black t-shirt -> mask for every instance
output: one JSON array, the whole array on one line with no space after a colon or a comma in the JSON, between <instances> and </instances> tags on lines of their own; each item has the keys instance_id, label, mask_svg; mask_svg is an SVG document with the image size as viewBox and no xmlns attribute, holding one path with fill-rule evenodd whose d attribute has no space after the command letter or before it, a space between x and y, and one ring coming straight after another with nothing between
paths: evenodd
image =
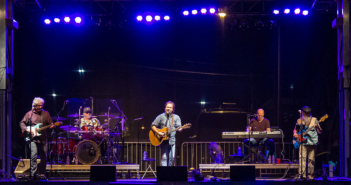
<instances>
[{"instance_id":1,"label":"black t-shirt","mask_svg":"<svg viewBox=\"0 0 351 185\"><path fill-rule=\"evenodd\" d=\"M250 120L250 123L251 131L265 131L268 129L266 128L270 128L270 124L269 120L265 118L260 122L256 119L258 118L254 118Z\"/></svg>"}]
</instances>

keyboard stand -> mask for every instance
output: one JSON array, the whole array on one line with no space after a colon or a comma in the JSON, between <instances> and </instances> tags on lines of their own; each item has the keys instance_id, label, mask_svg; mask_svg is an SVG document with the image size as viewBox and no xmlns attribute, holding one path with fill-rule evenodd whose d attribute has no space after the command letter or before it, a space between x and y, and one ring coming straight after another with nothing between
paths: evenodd
<instances>
[{"instance_id":1,"label":"keyboard stand","mask_svg":"<svg viewBox=\"0 0 351 185\"><path fill-rule=\"evenodd\" d=\"M262 160L260 161L265 161L263 162L268 163L268 161L261 152L260 152L255 149L253 148L255 147L250 147L242 142L242 144L246 146L249 150L249 151L248 155L244 156L245 157L241 160L242 164L246 159L249 159L249 162L252 163L253 161L258 159L258 158ZM255 158L251 161L250 162L250 157L252 154L253 153L255 154Z\"/></svg>"}]
</instances>

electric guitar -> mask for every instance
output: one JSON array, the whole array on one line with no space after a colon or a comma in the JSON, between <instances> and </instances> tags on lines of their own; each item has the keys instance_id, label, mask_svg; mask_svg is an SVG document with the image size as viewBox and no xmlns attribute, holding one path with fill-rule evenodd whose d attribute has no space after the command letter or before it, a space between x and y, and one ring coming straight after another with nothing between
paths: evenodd
<instances>
[{"instance_id":1,"label":"electric guitar","mask_svg":"<svg viewBox=\"0 0 351 185\"><path fill-rule=\"evenodd\" d=\"M301 132L297 132L298 138L293 137L293 141L295 141L294 146L297 150L300 147L301 143L306 141L309 136L307 135L306 137L306 135L312 128L316 128L314 127L310 127L307 129L306 125L305 128L302 130L302 134ZM323 116L319 121L320 123L326 121L324 120L328 118L328 115L327 114ZM301 133L302 135L304 137L301 137Z\"/></svg>"},{"instance_id":2,"label":"electric guitar","mask_svg":"<svg viewBox=\"0 0 351 185\"><path fill-rule=\"evenodd\" d=\"M181 129L186 129L191 127L191 123L188 123L184 125L175 129L170 130L168 127L165 127L161 129L157 129L158 132L161 132L165 134L162 136L161 136L152 130L150 130L149 134L149 138L152 145L155 146L159 146L164 140L168 140L169 138L169 134L175 131L177 131Z\"/></svg>"},{"instance_id":3,"label":"electric guitar","mask_svg":"<svg viewBox=\"0 0 351 185\"><path fill-rule=\"evenodd\" d=\"M25 127L27 128L26 130L28 133L29 134L31 128L32 134L32 140L34 137L38 137L42 135L41 131L42 131L49 128L53 125L57 126L61 126L62 124L62 122L54 122L56 123L45 126L42 126L42 123L39 123L34 126L29 126ZM25 140L28 141L30 141L30 137L28 135Z\"/></svg>"}]
</instances>

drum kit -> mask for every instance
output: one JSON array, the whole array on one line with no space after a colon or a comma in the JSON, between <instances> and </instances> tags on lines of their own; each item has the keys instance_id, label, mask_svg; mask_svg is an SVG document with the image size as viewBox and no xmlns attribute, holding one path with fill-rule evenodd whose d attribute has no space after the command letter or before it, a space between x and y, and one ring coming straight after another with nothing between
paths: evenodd
<instances>
[{"instance_id":1,"label":"drum kit","mask_svg":"<svg viewBox=\"0 0 351 185\"><path fill-rule=\"evenodd\" d=\"M105 164L118 163L120 147L118 144L119 138L121 134L117 128L111 129L109 127L109 123L111 119L115 119L122 118L122 123L124 118L108 114L96 116L100 118L104 118L104 124L96 126L90 125L85 125L80 128L80 123L84 116L77 114L74 114L66 116L72 118L79 118L75 119L74 126L68 125L59 127L65 132L55 132L56 134L52 142L48 142L51 144L51 150L50 154L52 154L59 160L55 160L68 164L92 164L96 163ZM53 119L63 121L67 118L58 117L54 117ZM97 117L92 115L92 119L96 118ZM61 137L65 135L67 137Z\"/></svg>"}]
</instances>

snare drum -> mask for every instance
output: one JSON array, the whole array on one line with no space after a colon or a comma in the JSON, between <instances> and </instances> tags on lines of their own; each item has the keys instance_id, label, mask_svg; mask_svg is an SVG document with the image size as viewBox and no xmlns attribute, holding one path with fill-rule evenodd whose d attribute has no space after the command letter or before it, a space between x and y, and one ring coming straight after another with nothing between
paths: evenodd
<instances>
[{"instance_id":1,"label":"snare drum","mask_svg":"<svg viewBox=\"0 0 351 185\"><path fill-rule=\"evenodd\" d=\"M94 130L94 127L91 125L86 125L80 128L82 129L80 130L85 131L91 131L88 133L84 133L82 134L82 138L85 139L90 140L94 138L94 132L93 134Z\"/></svg>"}]
</instances>

